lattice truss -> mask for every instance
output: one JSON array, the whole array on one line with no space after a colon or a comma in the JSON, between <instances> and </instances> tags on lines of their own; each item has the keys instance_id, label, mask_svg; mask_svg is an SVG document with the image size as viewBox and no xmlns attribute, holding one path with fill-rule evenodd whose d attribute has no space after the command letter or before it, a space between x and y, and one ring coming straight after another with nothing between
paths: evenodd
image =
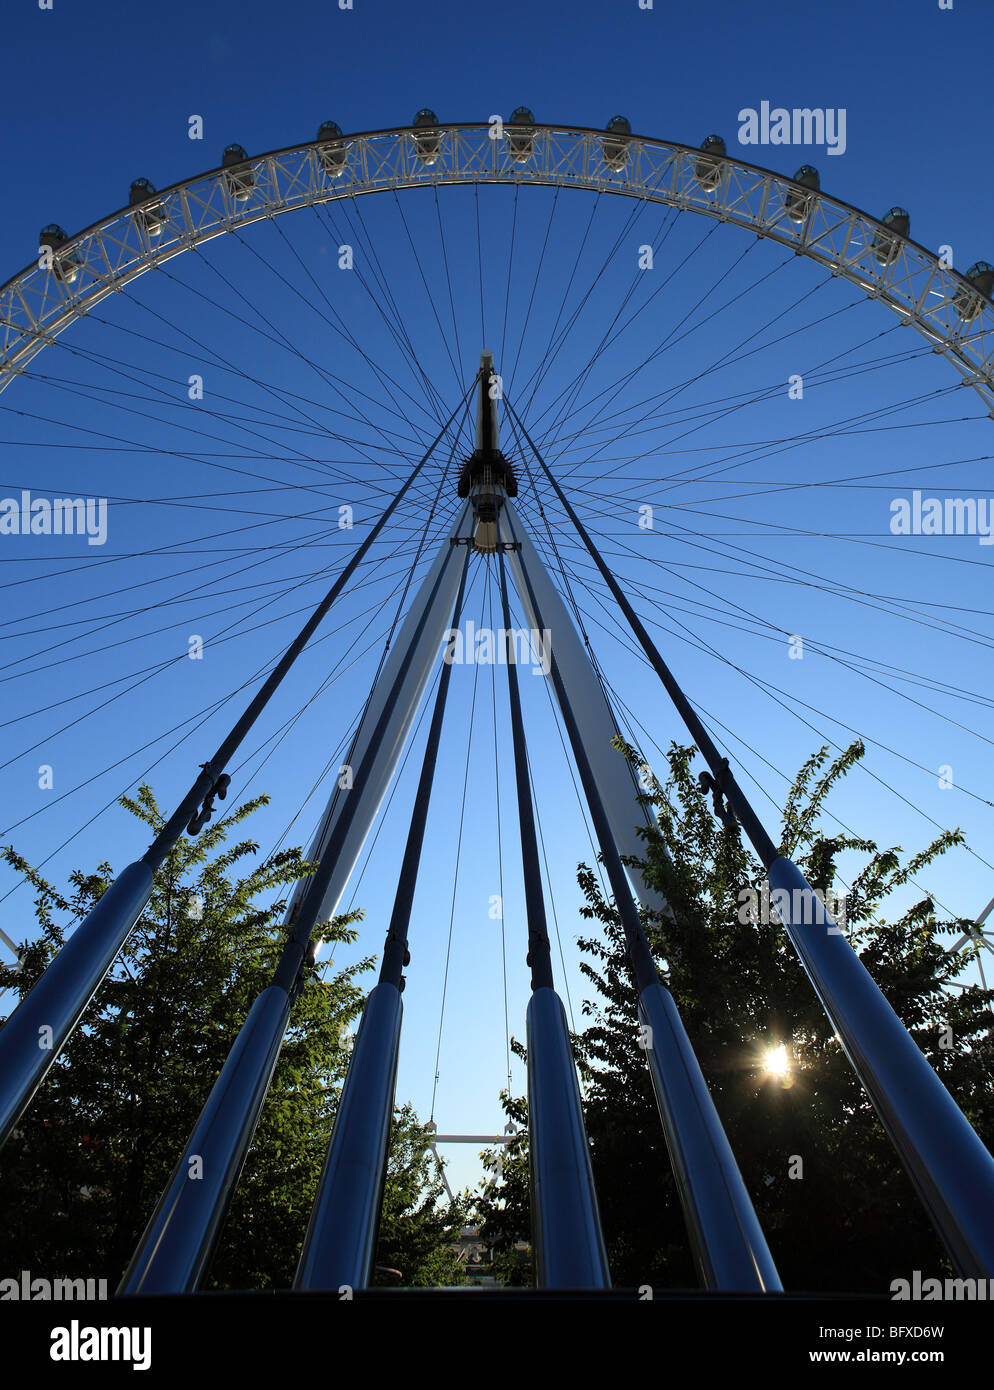
<instances>
[{"instance_id":1,"label":"lattice truss","mask_svg":"<svg viewBox=\"0 0 994 1390\"><path fill-rule=\"evenodd\" d=\"M76 317L144 272L224 232L286 211L380 191L428 185L495 183L583 188L642 199L702 214L756 232L828 267L892 309L953 364L994 415L994 304L964 276L944 266L934 254L859 210L786 177L731 158L644 137L556 126L509 127L496 139L493 126L477 124L387 130L310 143L228 165L151 195L144 203L121 210L61 244L50 257L32 263L0 289L0 390Z\"/></svg>"}]
</instances>

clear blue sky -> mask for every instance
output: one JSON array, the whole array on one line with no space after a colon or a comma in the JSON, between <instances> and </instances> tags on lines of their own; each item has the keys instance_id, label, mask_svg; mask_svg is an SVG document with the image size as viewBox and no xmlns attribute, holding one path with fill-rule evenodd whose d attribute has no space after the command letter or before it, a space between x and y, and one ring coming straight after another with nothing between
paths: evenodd
<instances>
[{"instance_id":1,"label":"clear blue sky","mask_svg":"<svg viewBox=\"0 0 994 1390\"><path fill-rule=\"evenodd\" d=\"M683 423L651 421L645 433L550 445L550 457L565 473L583 457L581 506L625 578L669 592L656 629L688 691L713 718L769 822L792 772L826 736L844 744L856 729L877 743L830 805L841 821L880 842L918 849L939 826L962 825L976 854L956 853L925 884L953 914L974 914L994 893L991 846L991 551L970 538L896 544L887 532L889 499L919 487L990 497L994 426L948 368L885 311L812 267L728 229L686 215L676 220L654 274L694 257L619 343L603 370L613 381L713 289L709 311L771 273L622 398L628 405L698 373ZM400 471L378 431L398 426L379 381L258 259L306 289L297 252L398 390L395 409L406 412L417 383L367 295L330 268L340 234L372 276L374 246L421 361L446 403L457 399L455 381L393 201L383 196L355 215L300 213L171 263L168 278L149 276L41 356L0 400L0 497L26 486L117 497L104 551L4 545L4 597L9 651L30 673L1 687L5 721L0 790L4 827L40 810L8 838L55 877L106 856L119 868L145 847L126 814L108 804L187 730L134 757L132 751L247 679L286 643L303 614L258 628L251 609L272 598L272 617L312 605L343 550L341 538L269 559L246 546L313 541L316 523L298 514L341 499L371 515L375 480ZM771 148L742 154L788 175L804 161L819 165L824 190L879 216L895 203L911 209L913 238L929 247L952 244L958 268L994 256L994 199L988 178L990 97L978 77L994 36L994 12L981 0L941 12L935 0L743 4L509 3L496 8L357 1L350 12L329 3L149 6L56 0L50 13L18 0L3 17L7 53L0 282L33 258L41 225L56 220L72 234L125 203L131 179L146 175L160 188L215 165L232 140L253 154L312 138L325 118L355 132L405 124L425 104L445 120L480 121L525 102L540 120L598 127L622 111L637 132L694 145L715 130L734 152L739 109L772 104L847 109L846 154ZM637 244L661 236L662 213L647 214L610 254L630 208L602 206L570 283L591 200L569 194L558 207L531 314L526 312L553 197L541 190L519 209L517 265L505 300L512 200L494 189L483 205L488 328L501 370L523 383L538 366L560 301L594 287L583 317L535 396L533 419L579 369L631 281ZM490 669L481 669L436 1114L443 1131L498 1128L506 1048L500 932L486 912L497 886ZM377 651L310 707L276 756L260 768L269 737L311 697L349 641L378 637L419 520L413 511L377 582L342 606L345 635L313 648L246 746L234 788L273 795L256 832L265 849L283 833L356 712ZM472 671L459 671L414 925L399 1094L429 1113L472 690ZM542 687L525 692L573 1011L585 994L577 969L575 863L591 855ZM380 951L420 754L417 744L352 899L366 910L361 953ZM527 987L504 691L497 685L510 1031L523 1038ZM474 207L467 189L442 200L453 264L462 376L474 370L480 347ZM615 643L596 591L586 599L592 639L625 701L661 746L683 733L660 691ZM857 365L891 353L904 358L722 420L680 440L709 400L809 372L838 353ZM352 431L381 469L317 496L299 451L350 467L354 446L320 436L343 401L321 370L362 389L371 420ZM757 636L750 614L818 643L977 693L981 702L901 685L816 656L789 662L784 638ZM241 705L236 700L171 753L149 774L163 805L173 805ZM182 662L59 734L102 698L87 691L183 651L191 631L208 639L203 666ZM713 467L743 444L758 445L737 472L668 490L665 535L637 531L638 504L664 505L660 481L679 469ZM205 369L209 439L192 445L187 416L162 393ZM403 205L437 288L439 246L432 204L420 193ZM783 312L762 351L732 372L708 373L713 358ZM177 454L240 450L232 465L279 477L283 490L250 495L245 477ZM814 571L819 588L742 575L741 554ZM892 406L894 430L838 436L841 419ZM26 892L5 899L0 924L15 939L31 931ZM45 631L66 604L85 598L88 626ZM289 833L288 843L306 843L324 795L318 791ZM322 369L311 371L259 331L269 323ZM61 802L36 786L40 763L53 764L57 796L96 776ZM759 688L686 639L692 634L759 678ZM871 609L832 590L841 584L897 600ZM764 488L856 477L861 485L768 493ZM479 1165L466 1153L452 1156L453 1181L472 1181ZM826 437L784 454L772 444L804 430ZM132 601L109 591L162 578ZM187 139L189 115L204 116L204 142ZM214 543L211 534L255 522L258 529ZM222 613L248 581L251 606ZM619 459L625 486L597 482ZM210 363L237 361L243 387ZM187 552L150 558L142 550L167 544ZM953 789L938 787L941 765L953 767ZM215 573L216 588L184 594ZM234 619L234 640L211 650ZM218 569L184 576L204 558Z\"/></svg>"}]
</instances>

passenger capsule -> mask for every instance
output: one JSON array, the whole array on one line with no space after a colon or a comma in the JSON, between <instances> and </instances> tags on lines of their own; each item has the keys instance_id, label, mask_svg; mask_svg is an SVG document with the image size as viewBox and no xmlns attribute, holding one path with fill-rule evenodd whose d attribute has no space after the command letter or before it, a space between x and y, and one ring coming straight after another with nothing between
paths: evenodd
<instances>
[{"instance_id":1,"label":"passenger capsule","mask_svg":"<svg viewBox=\"0 0 994 1390\"><path fill-rule=\"evenodd\" d=\"M722 137L714 134L707 136L700 148L702 152L698 157L695 166L695 178L704 191L713 192L719 187L723 174L723 160L726 154L726 146Z\"/></svg>"},{"instance_id":2,"label":"passenger capsule","mask_svg":"<svg viewBox=\"0 0 994 1390\"><path fill-rule=\"evenodd\" d=\"M223 152L222 163L225 173L225 182L229 195L237 202L244 202L248 200L254 187L255 179L252 169L247 165L248 157L243 147L237 144L230 144Z\"/></svg>"},{"instance_id":3,"label":"passenger capsule","mask_svg":"<svg viewBox=\"0 0 994 1390\"><path fill-rule=\"evenodd\" d=\"M793 175L793 184L799 186L788 189L784 196L785 209L789 220L798 225L804 223L814 201L813 194L820 190L820 179L817 169L810 165L804 165Z\"/></svg>"},{"instance_id":4,"label":"passenger capsule","mask_svg":"<svg viewBox=\"0 0 994 1390\"><path fill-rule=\"evenodd\" d=\"M631 130L630 122L623 116L618 115L612 118L607 124L605 128L611 138L602 138L602 155L604 162L611 170L618 172L624 169L628 161Z\"/></svg>"},{"instance_id":5,"label":"passenger capsule","mask_svg":"<svg viewBox=\"0 0 994 1390\"><path fill-rule=\"evenodd\" d=\"M149 237L158 237L161 233L164 219L162 203L148 201L155 196L156 189L147 178L139 178L130 185L129 205L135 210L134 216L138 224Z\"/></svg>"},{"instance_id":6,"label":"passenger capsule","mask_svg":"<svg viewBox=\"0 0 994 1390\"><path fill-rule=\"evenodd\" d=\"M418 159L428 167L436 163L441 151L442 132L438 128L438 119L434 112L426 108L417 111L412 124L419 133L412 136Z\"/></svg>"},{"instance_id":7,"label":"passenger capsule","mask_svg":"<svg viewBox=\"0 0 994 1390\"><path fill-rule=\"evenodd\" d=\"M319 144L318 156L325 171L331 178L339 178L347 166L347 150L340 127L334 121L326 121L321 124L316 137Z\"/></svg>"},{"instance_id":8,"label":"passenger capsule","mask_svg":"<svg viewBox=\"0 0 994 1390\"><path fill-rule=\"evenodd\" d=\"M529 109L522 106L512 112L506 133L508 149L515 163L522 165L530 160L535 151L534 115Z\"/></svg>"},{"instance_id":9,"label":"passenger capsule","mask_svg":"<svg viewBox=\"0 0 994 1390\"><path fill-rule=\"evenodd\" d=\"M974 289L970 290L961 285L958 289L955 299L955 305L961 317L966 321L972 321L980 311L984 299L990 300L994 291L994 266L984 261L978 261L965 272L965 278Z\"/></svg>"},{"instance_id":10,"label":"passenger capsule","mask_svg":"<svg viewBox=\"0 0 994 1390\"><path fill-rule=\"evenodd\" d=\"M881 266L887 266L895 260L899 252L901 240L908 237L910 230L910 214L903 208L895 206L889 210L882 220L883 227L875 233L872 244L874 257Z\"/></svg>"},{"instance_id":11,"label":"passenger capsule","mask_svg":"<svg viewBox=\"0 0 994 1390\"><path fill-rule=\"evenodd\" d=\"M69 252L58 254L60 249L69 239L64 230L57 224L48 224L39 233L39 246L41 250L47 249L51 252L53 273L60 282L72 284L78 276L79 264L76 258Z\"/></svg>"}]
</instances>

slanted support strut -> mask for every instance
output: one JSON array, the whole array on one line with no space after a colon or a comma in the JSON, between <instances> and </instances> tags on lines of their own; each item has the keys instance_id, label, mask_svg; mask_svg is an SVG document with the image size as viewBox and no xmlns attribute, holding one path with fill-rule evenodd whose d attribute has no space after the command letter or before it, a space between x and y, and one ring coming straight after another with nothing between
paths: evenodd
<instances>
[{"instance_id":1,"label":"slanted support strut","mask_svg":"<svg viewBox=\"0 0 994 1390\"><path fill-rule=\"evenodd\" d=\"M532 1226L537 1278L540 1288L610 1288L610 1275L602 1231L574 1059L563 1004L555 991L520 697L503 550L497 550L504 631L508 640L507 672L529 944L528 955L533 992L527 1010L528 1091L530 1135L529 1152Z\"/></svg>"},{"instance_id":2,"label":"slanted support strut","mask_svg":"<svg viewBox=\"0 0 994 1390\"><path fill-rule=\"evenodd\" d=\"M294 1289L336 1291L345 1286L355 1289L368 1286L373 1268L392 1120L403 1011L401 991L392 983L381 980L368 995L354 1047L293 1284Z\"/></svg>"},{"instance_id":3,"label":"slanted support strut","mask_svg":"<svg viewBox=\"0 0 994 1390\"><path fill-rule=\"evenodd\" d=\"M512 406L504 402L708 764L712 776L764 864L784 927L834 1029L961 1277L994 1278L994 1159L978 1136L795 863L780 854L631 605Z\"/></svg>"},{"instance_id":4,"label":"slanted support strut","mask_svg":"<svg viewBox=\"0 0 994 1390\"><path fill-rule=\"evenodd\" d=\"M123 1293L180 1293L196 1289L256 1127L289 1018L290 1008L312 954L309 943L315 921L333 913L414 718L422 674L418 668L427 645L436 652L451 607L450 577L457 571L459 551L446 542L422 587L372 695L356 746L360 756L352 786L343 800L340 786L333 794L310 856L321 861L302 894L292 899L287 914L288 939L270 987L255 1001L144 1234L119 1292ZM200 1156L203 1179L190 1183L188 1160ZM456 534L466 525L465 510L456 521Z\"/></svg>"},{"instance_id":5,"label":"slanted support strut","mask_svg":"<svg viewBox=\"0 0 994 1390\"><path fill-rule=\"evenodd\" d=\"M226 765L343 589L465 404L469 390L455 410L254 697L142 858L130 864L89 912L25 998L0 1029L0 1146L5 1142L72 1033L151 897L155 873L185 830L205 824L213 794L223 797L227 788ZM40 1036L48 1039L49 1047L38 1046Z\"/></svg>"},{"instance_id":6,"label":"slanted support strut","mask_svg":"<svg viewBox=\"0 0 994 1390\"><path fill-rule=\"evenodd\" d=\"M412 817L378 981L365 1004L296 1273L294 1288L311 1290L367 1287L371 1278L388 1159L402 1021L403 971L409 961L408 932L452 668L446 661L442 666ZM457 625L461 613L469 562L466 550L451 625Z\"/></svg>"},{"instance_id":7,"label":"slanted support strut","mask_svg":"<svg viewBox=\"0 0 994 1390\"><path fill-rule=\"evenodd\" d=\"M649 1024L647 1039L651 1074L681 1200L701 1278L706 1287L742 1291L780 1291L781 1283L740 1173L673 1001L661 983L631 892L566 684L561 676L555 629L551 630L550 673L622 926L631 970L639 995L640 1011ZM526 593L521 596L541 624L543 613L527 566L522 570ZM511 539L518 539L514 516L505 510L504 524Z\"/></svg>"}]
</instances>

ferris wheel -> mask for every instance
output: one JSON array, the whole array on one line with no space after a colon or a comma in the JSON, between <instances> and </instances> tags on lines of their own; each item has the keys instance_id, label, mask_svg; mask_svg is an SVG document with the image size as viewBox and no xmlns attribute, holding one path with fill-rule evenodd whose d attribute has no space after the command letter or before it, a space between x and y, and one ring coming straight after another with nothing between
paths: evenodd
<instances>
[{"instance_id":1,"label":"ferris wheel","mask_svg":"<svg viewBox=\"0 0 994 1390\"><path fill-rule=\"evenodd\" d=\"M288 906L286 950L270 988L256 1000L185 1152L211 1155L208 1181L189 1184L184 1153L125 1277L126 1292L190 1291L200 1279L255 1129L318 923L353 901L423 723L427 726L412 810L388 845L398 873L377 985L368 997L296 1280L300 1289L369 1283L395 1087L414 904L446 724L460 698L452 667L472 666L457 851L468 804L492 797L500 768L469 778L482 634L497 635L490 662L507 670L507 714L492 713L494 745L504 742L520 835L521 913L530 971L528 1076L535 1254L542 1285L604 1289L609 1278L559 977L565 972L540 808L564 753L583 826L621 916L660 1114L704 1286L771 1291L780 1280L677 1010L652 958L637 906L668 910L635 869L648 817L632 770L611 745L618 736L661 765L660 697L665 693L704 760L717 815L742 827L782 898L784 927L958 1269L994 1273L991 1159L797 868L768 834L769 771L790 782L751 735L764 699L836 748L860 734L861 689L887 702L867 743L911 778L934 775L934 763L887 729L892 707L918 731L942 723L968 769L978 705L988 709L975 604L956 573L987 553L939 560L909 546L899 575L926 573L925 595L874 587L859 567L898 535L885 505L878 538L838 532L861 489L906 490L920 469L954 470L987 461L994 392L994 267L978 259L963 273L912 240L907 209L873 217L824 193L810 164L788 177L735 159L715 134L697 149L636 135L620 115L599 130L541 124L523 107L506 121L444 125L426 108L408 126L352 135L325 121L313 141L254 157L229 144L218 168L163 190L136 179L126 207L73 236L53 222L41 230L38 259L0 289L0 401L17 451L43 456L54 473L13 499L11 534L82 540L41 600L49 570L30 572L11 611L15 655L5 675L28 693L14 723L22 757L122 727L139 745L125 757L90 748L70 789L11 819L3 838L66 804L81 823L159 765L182 769L215 728L224 734L146 852L128 865L0 1032L0 1137L9 1135L133 929L171 845L203 828L229 794L252 787L285 739L323 730L319 768L298 767L299 815L320 792L309 857L320 864ZM845 683L816 704L764 673L762 662L799 640ZM164 655L153 639L192 630L226 659L190 694L191 637ZM909 632L968 654L952 669L912 661ZM873 770L874 782L937 828L931 802ZM154 688L179 723L132 731ZM123 549L103 558L111 517L138 516ZM944 790L989 808L981 778L955 776ZM954 949L990 950L983 913ZM776 614L798 601L814 614L810 635ZM311 660L306 700L287 678ZM66 635L60 657L40 642L52 626ZM199 536L183 528L209 513L221 526ZM858 644L871 621L884 635L879 649ZM748 691L711 696L734 675ZM51 1049L32 1046L40 1026L53 1030ZM546 700L542 738L526 736ZM267 738L243 747L275 710ZM493 849L477 832L473 858Z\"/></svg>"}]
</instances>

